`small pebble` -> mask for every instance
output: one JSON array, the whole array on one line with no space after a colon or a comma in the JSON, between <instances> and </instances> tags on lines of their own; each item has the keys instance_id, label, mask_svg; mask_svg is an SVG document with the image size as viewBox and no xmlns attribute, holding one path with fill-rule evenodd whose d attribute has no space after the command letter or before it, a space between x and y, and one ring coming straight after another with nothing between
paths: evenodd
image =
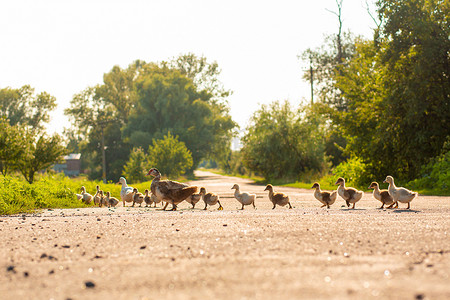
<instances>
[{"instance_id":1,"label":"small pebble","mask_svg":"<svg viewBox=\"0 0 450 300\"><path fill-rule=\"evenodd\" d=\"M93 288L95 287L95 283L94 283L91 281L87 281L84 283L86 288Z\"/></svg>"}]
</instances>

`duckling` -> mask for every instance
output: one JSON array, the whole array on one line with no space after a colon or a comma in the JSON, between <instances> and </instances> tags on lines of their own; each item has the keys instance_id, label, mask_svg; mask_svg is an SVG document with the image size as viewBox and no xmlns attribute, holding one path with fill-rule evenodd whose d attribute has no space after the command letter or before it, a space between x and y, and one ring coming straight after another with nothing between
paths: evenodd
<instances>
[{"instance_id":1,"label":"duckling","mask_svg":"<svg viewBox=\"0 0 450 300\"><path fill-rule=\"evenodd\" d=\"M407 209L410 209L410 203L418 194L417 192L413 192L405 188L401 187L396 187L394 183L394 178L391 176L387 176L385 180L383 181L389 183L388 190L389 194L392 196L393 200L395 203L395 208L398 208L398 202L404 203L408 203Z\"/></svg>"},{"instance_id":2,"label":"duckling","mask_svg":"<svg viewBox=\"0 0 450 300\"><path fill-rule=\"evenodd\" d=\"M287 204L289 205L289 209L292 209L292 207L289 200L289 196L283 193L275 193L273 190L273 186L270 184L268 184L265 189L264 191L269 191L269 198L272 203L273 203L273 208L271 209L275 209L276 205L283 206L284 206Z\"/></svg>"},{"instance_id":3,"label":"duckling","mask_svg":"<svg viewBox=\"0 0 450 300\"><path fill-rule=\"evenodd\" d=\"M146 204L145 208L146 207L150 207L149 206L151 207L152 202L153 202L150 195L149 196L149 191L147 188L144 192L145 198L144 196L144 201Z\"/></svg>"},{"instance_id":4,"label":"duckling","mask_svg":"<svg viewBox=\"0 0 450 300\"><path fill-rule=\"evenodd\" d=\"M202 193L200 192L199 193L195 193L190 196L187 199L186 197L186 202L190 203L192 205L192 209L194 209L196 204L197 204L202 197ZM201 191L201 189L199 190Z\"/></svg>"},{"instance_id":5,"label":"duckling","mask_svg":"<svg viewBox=\"0 0 450 300\"><path fill-rule=\"evenodd\" d=\"M104 205L105 207L109 205L107 198L104 194L104 193L101 189L99 192L100 199L99 203L99 207L102 207Z\"/></svg>"},{"instance_id":6,"label":"duckling","mask_svg":"<svg viewBox=\"0 0 450 300\"><path fill-rule=\"evenodd\" d=\"M370 186L367 188L371 189L375 189L373 191L373 197L377 200L379 200L382 204L383 205L379 208L382 209L384 208L384 205L391 205L387 207L390 208L392 208L395 203L392 197L387 190L380 190L377 182L372 182Z\"/></svg>"},{"instance_id":7,"label":"duckling","mask_svg":"<svg viewBox=\"0 0 450 300\"><path fill-rule=\"evenodd\" d=\"M93 202L94 200L94 205L100 205L101 198L99 192L99 185L96 186L96 191L97 189L95 196L94 194Z\"/></svg>"},{"instance_id":8,"label":"duckling","mask_svg":"<svg viewBox=\"0 0 450 300\"><path fill-rule=\"evenodd\" d=\"M244 208L244 205L248 205L252 204L255 209L256 209L255 204L256 194L240 193L240 189L238 184L234 184L232 188L230 189L235 189L234 197L242 204L241 210L245 209Z\"/></svg>"},{"instance_id":9,"label":"duckling","mask_svg":"<svg viewBox=\"0 0 450 300\"><path fill-rule=\"evenodd\" d=\"M81 198L82 202L84 202L86 204L90 204L93 198L91 194L87 193L85 188L83 185L81 188L81 193L82 197Z\"/></svg>"},{"instance_id":10,"label":"duckling","mask_svg":"<svg viewBox=\"0 0 450 300\"><path fill-rule=\"evenodd\" d=\"M321 208L327 206L328 210L330 207L330 205L334 204L335 201L337 197L337 191L333 191L332 193L328 192L322 192L320 189L320 184L316 182L315 182L312 187L313 188L315 188L314 195L314 196L317 200L323 204L321 207Z\"/></svg>"},{"instance_id":11,"label":"duckling","mask_svg":"<svg viewBox=\"0 0 450 300\"><path fill-rule=\"evenodd\" d=\"M108 205L108 207L116 207L119 202L119 200L114 197L112 197L110 196L110 192L108 192L110 191L106 192L106 198Z\"/></svg>"},{"instance_id":12,"label":"duckling","mask_svg":"<svg viewBox=\"0 0 450 300\"><path fill-rule=\"evenodd\" d=\"M206 194L206 190L203 186L200 190L200 194L202 194L203 201L205 202L205 206L204 210L207 210L207 206L210 205L210 206L214 205L218 203L219 205L218 211L219 210L223 210L223 208L220 202L219 197L218 195L210 192Z\"/></svg>"},{"instance_id":13,"label":"duckling","mask_svg":"<svg viewBox=\"0 0 450 300\"><path fill-rule=\"evenodd\" d=\"M141 207L144 200L144 195L142 193L138 192L137 188L134 188L133 191L134 195L133 198L133 202L132 207L134 207L135 203L136 203L140 204L140 208Z\"/></svg>"},{"instance_id":14,"label":"duckling","mask_svg":"<svg viewBox=\"0 0 450 300\"><path fill-rule=\"evenodd\" d=\"M347 207L349 207L351 202L353 204L352 209L356 208L355 207L356 202L357 202L362 198L363 194L363 192L358 190L351 187L346 188L345 185L345 179L341 177L336 181L335 185L339 185L339 186L337 190L338 194L346 201Z\"/></svg>"}]
</instances>

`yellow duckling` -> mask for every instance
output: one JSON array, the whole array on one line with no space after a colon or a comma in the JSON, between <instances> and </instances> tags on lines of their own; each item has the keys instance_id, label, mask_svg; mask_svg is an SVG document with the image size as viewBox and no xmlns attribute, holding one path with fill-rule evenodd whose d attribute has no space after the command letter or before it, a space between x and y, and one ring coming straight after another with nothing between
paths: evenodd
<instances>
[{"instance_id":1,"label":"yellow duckling","mask_svg":"<svg viewBox=\"0 0 450 300\"><path fill-rule=\"evenodd\" d=\"M202 197L205 204L205 206L204 210L207 210L207 206L210 205L210 206L214 205L218 203L219 205L218 211L219 210L223 210L223 208L220 202L219 197L218 195L210 192L206 194L206 190L203 186L200 190L200 194L202 194Z\"/></svg>"},{"instance_id":2,"label":"yellow duckling","mask_svg":"<svg viewBox=\"0 0 450 300\"><path fill-rule=\"evenodd\" d=\"M287 204L289 205L289 209L292 209L292 207L290 203L289 196L283 193L274 192L273 190L273 186L270 184L268 184L265 189L264 191L269 191L269 198L272 203L273 203L273 208L271 209L275 209L276 205L283 206L284 206Z\"/></svg>"},{"instance_id":3,"label":"yellow duckling","mask_svg":"<svg viewBox=\"0 0 450 300\"><path fill-rule=\"evenodd\" d=\"M139 189L135 188L133 190L134 195L133 198L133 202L132 207L134 207L135 203L136 203L140 204L140 208L141 207L144 200L144 195L142 193L138 192L138 190Z\"/></svg>"},{"instance_id":4,"label":"yellow duckling","mask_svg":"<svg viewBox=\"0 0 450 300\"><path fill-rule=\"evenodd\" d=\"M371 189L375 189L373 191L373 197L377 200L379 200L382 204L383 205L379 208L382 209L384 208L384 205L389 205L388 208L392 208L395 203L392 197L387 190L380 190L377 182L372 182L370 186L367 188Z\"/></svg>"},{"instance_id":5,"label":"yellow duckling","mask_svg":"<svg viewBox=\"0 0 450 300\"><path fill-rule=\"evenodd\" d=\"M110 196L110 192L108 192L110 191L106 192L106 198L108 205L108 207L116 207L119 202L119 200L117 198L113 197Z\"/></svg>"},{"instance_id":6,"label":"yellow duckling","mask_svg":"<svg viewBox=\"0 0 450 300\"><path fill-rule=\"evenodd\" d=\"M339 185L338 189L337 190L338 194L346 201L347 207L349 207L351 202L353 204L352 209L356 208L355 207L356 202L357 202L362 198L363 194L363 192L351 187L345 187L345 179L341 177L336 181L335 185Z\"/></svg>"},{"instance_id":7,"label":"yellow duckling","mask_svg":"<svg viewBox=\"0 0 450 300\"><path fill-rule=\"evenodd\" d=\"M316 182L315 182L311 188L313 188L315 189L314 194L314 196L317 200L323 204L321 207L321 208L327 206L328 210L330 207L330 205L334 204L335 201L337 197L337 191L333 191L332 193L328 192L322 192L320 189L320 184Z\"/></svg>"}]
</instances>

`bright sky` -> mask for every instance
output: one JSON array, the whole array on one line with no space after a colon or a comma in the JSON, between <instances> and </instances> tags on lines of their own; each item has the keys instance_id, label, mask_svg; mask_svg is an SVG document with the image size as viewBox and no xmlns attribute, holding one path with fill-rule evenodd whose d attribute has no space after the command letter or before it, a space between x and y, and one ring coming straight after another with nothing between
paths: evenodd
<instances>
[{"instance_id":1,"label":"bright sky","mask_svg":"<svg viewBox=\"0 0 450 300\"><path fill-rule=\"evenodd\" d=\"M306 65L296 57L306 49L321 46L325 34L337 33L338 27L337 17L326 10L337 11L336 0L316 0L312 1L288 0L263 1L237 0L218 1L214 0L123 0L78 0L74 1L56 0L16 0L12 1L0 0L0 88L10 87L17 88L29 83L38 92L46 91L57 98L58 108L52 115L49 132L61 132L63 127L71 127L62 111L69 106L72 96L88 87L102 82L103 74L110 71L115 64L125 68L136 59L157 62L190 52L206 56L209 61L217 61L222 70L221 79L227 89L231 89L234 93L229 99L232 117L244 128L253 112L263 103L287 99L294 104L310 100L310 86L300 78ZM372 34L373 23L365 8L365 0L343 0L343 29L368 37Z\"/></svg>"}]
</instances>

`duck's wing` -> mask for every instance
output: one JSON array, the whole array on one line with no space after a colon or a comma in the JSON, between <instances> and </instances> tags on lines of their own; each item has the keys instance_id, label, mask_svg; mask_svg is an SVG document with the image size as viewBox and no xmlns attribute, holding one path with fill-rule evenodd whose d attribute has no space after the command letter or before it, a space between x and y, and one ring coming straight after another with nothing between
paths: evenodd
<instances>
[{"instance_id":1,"label":"duck's wing","mask_svg":"<svg viewBox=\"0 0 450 300\"><path fill-rule=\"evenodd\" d=\"M175 181L169 180L163 180L165 181L160 181L160 183L164 183L167 188L167 189L171 190L172 189L180 189L188 187L188 185L186 184Z\"/></svg>"}]
</instances>

